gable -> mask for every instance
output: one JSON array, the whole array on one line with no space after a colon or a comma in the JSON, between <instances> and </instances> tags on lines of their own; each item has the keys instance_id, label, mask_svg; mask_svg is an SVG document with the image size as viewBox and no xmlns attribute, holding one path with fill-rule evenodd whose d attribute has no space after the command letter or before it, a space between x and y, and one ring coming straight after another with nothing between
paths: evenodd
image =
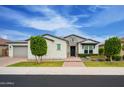
<instances>
[{"instance_id":1,"label":"gable","mask_svg":"<svg viewBox=\"0 0 124 93\"><path fill-rule=\"evenodd\" d=\"M65 37L64 37L68 42L69 40L69 45L75 45L79 42L84 41L87 39L76 35L70 35Z\"/></svg>"},{"instance_id":2,"label":"gable","mask_svg":"<svg viewBox=\"0 0 124 93\"><path fill-rule=\"evenodd\" d=\"M79 43L86 44L96 44L100 42L90 39L87 39L87 40L79 42Z\"/></svg>"},{"instance_id":3,"label":"gable","mask_svg":"<svg viewBox=\"0 0 124 93\"><path fill-rule=\"evenodd\" d=\"M59 37L48 34L45 34L41 36L44 36L42 37L48 38L54 40L58 39L59 40L66 42L68 41L64 39Z\"/></svg>"},{"instance_id":4,"label":"gable","mask_svg":"<svg viewBox=\"0 0 124 93\"><path fill-rule=\"evenodd\" d=\"M47 38L54 40L55 43L63 43L67 44L67 41L61 38L51 35L45 35L42 37Z\"/></svg>"}]
</instances>

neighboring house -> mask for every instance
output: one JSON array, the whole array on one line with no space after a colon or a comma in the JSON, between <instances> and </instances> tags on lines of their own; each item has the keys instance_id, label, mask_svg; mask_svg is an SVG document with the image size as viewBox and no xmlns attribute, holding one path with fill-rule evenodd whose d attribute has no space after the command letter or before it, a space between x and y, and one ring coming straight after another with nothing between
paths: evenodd
<instances>
[{"instance_id":1,"label":"neighboring house","mask_svg":"<svg viewBox=\"0 0 124 93\"><path fill-rule=\"evenodd\" d=\"M124 38L120 38L121 42L121 46L123 46L124 44ZM99 48L104 48L104 43L100 43L99 46ZM122 49L121 48L120 56L123 56L124 54L124 50Z\"/></svg>"},{"instance_id":2,"label":"neighboring house","mask_svg":"<svg viewBox=\"0 0 124 93\"><path fill-rule=\"evenodd\" d=\"M124 43L124 38L121 38L121 44L123 47ZM122 57L124 54L124 50L122 48L120 54Z\"/></svg>"},{"instance_id":3,"label":"neighboring house","mask_svg":"<svg viewBox=\"0 0 124 93\"><path fill-rule=\"evenodd\" d=\"M0 56L8 56L8 46L7 42L9 42L9 40L4 39L0 38Z\"/></svg>"},{"instance_id":4,"label":"neighboring house","mask_svg":"<svg viewBox=\"0 0 124 93\"><path fill-rule=\"evenodd\" d=\"M48 34L46 34L42 36L46 39L48 48L47 54L44 57L43 55L43 59L62 59L72 56L78 56L78 54L98 54L99 42L94 40L85 38L75 35L73 35L73 34L62 38ZM23 41L9 42L9 56L12 57L27 57L28 59L32 59L36 58L32 55L30 48L30 40L26 40L28 41Z\"/></svg>"},{"instance_id":5,"label":"neighboring house","mask_svg":"<svg viewBox=\"0 0 124 93\"><path fill-rule=\"evenodd\" d=\"M103 42L99 44L99 48L104 48L104 42Z\"/></svg>"}]
</instances>

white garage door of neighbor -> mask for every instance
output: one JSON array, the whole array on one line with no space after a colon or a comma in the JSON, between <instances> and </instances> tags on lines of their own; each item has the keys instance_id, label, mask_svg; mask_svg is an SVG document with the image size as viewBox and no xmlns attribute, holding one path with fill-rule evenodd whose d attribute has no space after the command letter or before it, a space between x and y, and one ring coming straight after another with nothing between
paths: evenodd
<instances>
[{"instance_id":1,"label":"white garage door of neighbor","mask_svg":"<svg viewBox=\"0 0 124 93\"><path fill-rule=\"evenodd\" d=\"M28 53L28 49L27 46L13 46L13 56L16 57L27 57Z\"/></svg>"}]
</instances>

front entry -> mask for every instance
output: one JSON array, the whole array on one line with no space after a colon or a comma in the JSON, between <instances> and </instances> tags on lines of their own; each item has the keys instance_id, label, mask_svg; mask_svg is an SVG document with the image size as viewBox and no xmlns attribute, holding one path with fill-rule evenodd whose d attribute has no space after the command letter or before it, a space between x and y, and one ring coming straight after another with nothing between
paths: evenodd
<instances>
[{"instance_id":1,"label":"front entry","mask_svg":"<svg viewBox=\"0 0 124 93\"><path fill-rule=\"evenodd\" d=\"M76 53L75 49L76 51L75 46L71 46L70 49L70 54L71 56L75 56L76 54Z\"/></svg>"}]
</instances>

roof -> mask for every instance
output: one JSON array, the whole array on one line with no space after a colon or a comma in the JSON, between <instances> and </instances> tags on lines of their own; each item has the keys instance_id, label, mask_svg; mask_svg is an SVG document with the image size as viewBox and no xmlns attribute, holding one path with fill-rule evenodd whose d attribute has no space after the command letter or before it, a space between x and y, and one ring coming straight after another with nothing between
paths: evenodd
<instances>
[{"instance_id":1,"label":"roof","mask_svg":"<svg viewBox=\"0 0 124 93\"><path fill-rule=\"evenodd\" d=\"M45 37L43 36L49 36L62 40L68 42L68 41L63 38L58 37L50 34L45 34L41 36Z\"/></svg>"},{"instance_id":2,"label":"roof","mask_svg":"<svg viewBox=\"0 0 124 93\"><path fill-rule=\"evenodd\" d=\"M92 39L86 39L92 41L93 41L97 43L101 43L100 42Z\"/></svg>"},{"instance_id":3,"label":"roof","mask_svg":"<svg viewBox=\"0 0 124 93\"><path fill-rule=\"evenodd\" d=\"M92 41L96 43L100 43L100 42L90 39L86 39L86 40L78 42L79 43L80 43L84 42L88 40Z\"/></svg>"},{"instance_id":4,"label":"roof","mask_svg":"<svg viewBox=\"0 0 124 93\"><path fill-rule=\"evenodd\" d=\"M86 38L73 34L66 36L63 38L71 37L69 36L74 36L78 37L82 39L86 39Z\"/></svg>"},{"instance_id":5,"label":"roof","mask_svg":"<svg viewBox=\"0 0 124 93\"><path fill-rule=\"evenodd\" d=\"M23 43L27 44L29 42L25 41L11 41L7 42L8 44L15 43Z\"/></svg>"},{"instance_id":6,"label":"roof","mask_svg":"<svg viewBox=\"0 0 124 93\"><path fill-rule=\"evenodd\" d=\"M11 41L6 39L0 38L0 45L3 45L1 46L5 45L4 46L7 45L7 42Z\"/></svg>"},{"instance_id":7,"label":"roof","mask_svg":"<svg viewBox=\"0 0 124 93\"><path fill-rule=\"evenodd\" d=\"M55 41L46 37L42 37L44 38L51 41ZM26 39L28 40L24 40L27 41L31 39Z\"/></svg>"}]
</instances>

